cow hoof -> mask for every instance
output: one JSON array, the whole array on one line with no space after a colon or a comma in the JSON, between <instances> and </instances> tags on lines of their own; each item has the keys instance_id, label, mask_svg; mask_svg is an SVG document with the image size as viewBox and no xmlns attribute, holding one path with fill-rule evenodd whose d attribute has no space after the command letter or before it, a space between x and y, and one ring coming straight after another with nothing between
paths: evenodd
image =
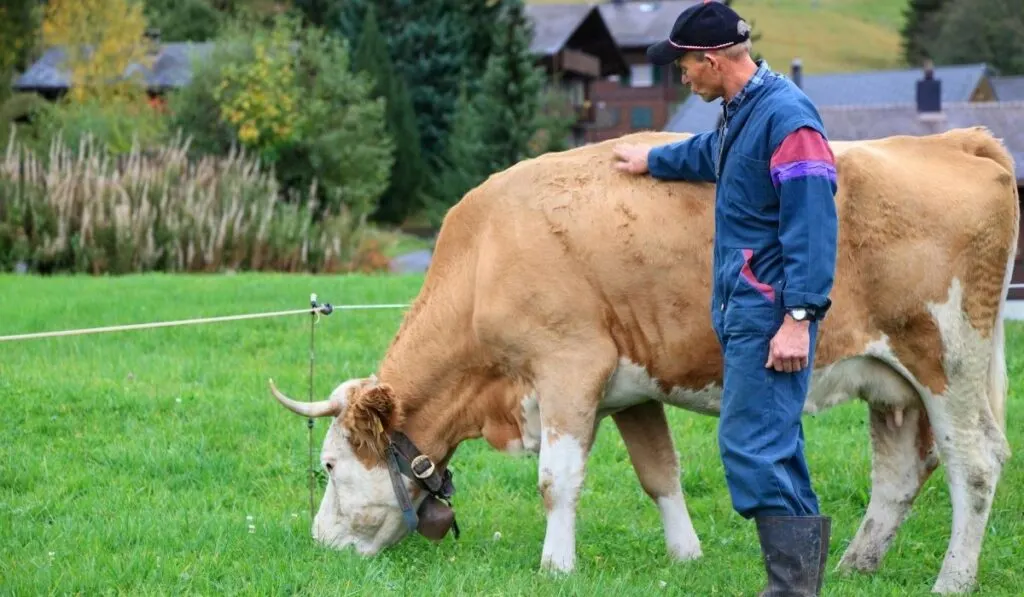
<instances>
[{"instance_id":1,"label":"cow hoof","mask_svg":"<svg viewBox=\"0 0 1024 597\"><path fill-rule=\"evenodd\" d=\"M699 545L694 546L669 546L669 556L673 561L684 562L698 559L702 557L702 551Z\"/></svg>"},{"instance_id":2,"label":"cow hoof","mask_svg":"<svg viewBox=\"0 0 1024 597\"><path fill-rule=\"evenodd\" d=\"M974 588L974 583L973 579L965 578L960 578L940 577L936 582L932 589L932 593L941 594L962 594L971 592Z\"/></svg>"},{"instance_id":3,"label":"cow hoof","mask_svg":"<svg viewBox=\"0 0 1024 597\"><path fill-rule=\"evenodd\" d=\"M854 573L871 574L877 572L880 563L878 556L871 556L859 553L846 553L835 567L835 571L844 575L848 576Z\"/></svg>"},{"instance_id":4,"label":"cow hoof","mask_svg":"<svg viewBox=\"0 0 1024 597\"><path fill-rule=\"evenodd\" d=\"M574 562L572 557L545 556L542 560L541 567L543 571L552 575L565 575L571 573L574 568Z\"/></svg>"}]
</instances>

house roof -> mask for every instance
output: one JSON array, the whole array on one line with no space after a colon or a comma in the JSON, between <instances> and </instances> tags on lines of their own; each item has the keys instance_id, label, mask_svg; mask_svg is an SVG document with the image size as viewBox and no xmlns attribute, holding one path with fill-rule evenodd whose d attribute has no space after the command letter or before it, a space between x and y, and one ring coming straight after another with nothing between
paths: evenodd
<instances>
[{"instance_id":1,"label":"house roof","mask_svg":"<svg viewBox=\"0 0 1024 597\"><path fill-rule=\"evenodd\" d=\"M673 24L681 12L702 0L625 0L621 1L609 0L597 6L620 47L627 48L642 48L667 38Z\"/></svg>"},{"instance_id":2,"label":"house roof","mask_svg":"<svg viewBox=\"0 0 1024 597\"><path fill-rule=\"evenodd\" d=\"M629 68L618 44L612 35L605 20L595 6L584 4L526 4L525 11L527 18L531 20L534 29L530 49L533 54L541 56L551 56L566 48L580 50L598 58L601 63L601 75L626 74Z\"/></svg>"},{"instance_id":3,"label":"house roof","mask_svg":"<svg viewBox=\"0 0 1024 597\"><path fill-rule=\"evenodd\" d=\"M995 92L996 99L1002 101L1024 100L1024 76L1002 76L990 78Z\"/></svg>"},{"instance_id":4,"label":"house roof","mask_svg":"<svg viewBox=\"0 0 1024 597\"><path fill-rule=\"evenodd\" d=\"M525 9L525 15L533 22L534 32L530 47L530 51L536 54L545 55L555 54L562 49L587 16L593 11L595 7L585 4L526 4Z\"/></svg>"},{"instance_id":5,"label":"house roof","mask_svg":"<svg viewBox=\"0 0 1024 597\"><path fill-rule=\"evenodd\" d=\"M916 103L916 83L922 76L920 69L902 69L859 72L802 75L802 89L818 108L830 106L853 105L859 106L907 103L912 104ZM941 99L943 103L969 102L978 86L991 71L986 63L934 67L934 76L942 82ZM697 96L690 96L673 115L666 126L667 131L696 132L715 129L721 109L720 99L708 104Z\"/></svg>"},{"instance_id":6,"label":"house roof","mask_svg":"<svg viewBox=\"0 0 1024 597\"><path fill-rule=\"evenodd\" d=\"M890 104L870 106L836 106L822 107L819 112L831 140L853 140L870 139L898 135L927 135L955 128L964 128L974 126L985 126L997 137L1001 139L1013 156L1016 165L1018 182L1024 182L1024 101L996 101L992 102L959 102L942 105L942 118L920 117L915 103Z\"/></svg>"},{"instance_id":7,"label":"house roof","mask_svg":"<svg viewBox=\"0 0 1024 597\"><path fill-rule=\"evenodd\" d=\"M132 64L126 69L125 76L129 76L136 72L141 72L148 89L162 89L172 87L179 87L187 83L191 77L190 61L192 57L205 58L212 50L214 45L210 42L195 43L189 42L162 43L152 64L152 68L147 68L139 64ZM62 66L65 56L63 48L50 48L19 77L14 82L13 86L20 91L45 90L59 90L66 89L70 86L69 74Z\"/></svg>"}]
</instances>

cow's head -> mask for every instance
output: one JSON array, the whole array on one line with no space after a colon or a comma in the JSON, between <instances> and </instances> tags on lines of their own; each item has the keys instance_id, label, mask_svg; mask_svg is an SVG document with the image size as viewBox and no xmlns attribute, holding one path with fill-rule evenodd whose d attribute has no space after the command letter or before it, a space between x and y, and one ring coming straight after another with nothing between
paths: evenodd
<instances>
[{"instance_id":1,"label":"cow's head","mask_svg":"<svg viewBox=\"0 0 1024 597\"><path fill-rule=\"evenodd\" d=\"M433 540L440 540L454 524L454 515L446 502L453 491L449 473L423 456L400 430L404 414L391 388L372 377L347 381L336 387L327 400L316 402L298 402L284 395L270 382L271 391L275 398L290 411L308 417L333 417L321 450L321 464L328 477L326 489L313 523L312 534L315 540L327 546L339 549L351 546L363 555L372 555L398 542L414 530Z\"/></svg>"}]
</instances>

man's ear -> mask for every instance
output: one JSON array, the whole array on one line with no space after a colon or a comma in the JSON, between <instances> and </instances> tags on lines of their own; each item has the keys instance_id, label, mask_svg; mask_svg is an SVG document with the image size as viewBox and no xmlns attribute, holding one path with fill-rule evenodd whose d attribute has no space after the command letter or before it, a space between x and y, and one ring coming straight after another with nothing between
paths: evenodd
<instances>
[{"instance_id":1,"label":"man's ear","mask_svg":"<svg viewBox=\"0 0 1024 597\"><path fill-rule=\"evenodd\" d=\"M365 463L371 466L384 459L385 450L390 442L390 434L402 425L403 415L400 404L396 399L392 388L385 383L366 388L356 394L346 410L343 423L349 434L349 440L357 456Z\"/></svg>"}]
</instances>

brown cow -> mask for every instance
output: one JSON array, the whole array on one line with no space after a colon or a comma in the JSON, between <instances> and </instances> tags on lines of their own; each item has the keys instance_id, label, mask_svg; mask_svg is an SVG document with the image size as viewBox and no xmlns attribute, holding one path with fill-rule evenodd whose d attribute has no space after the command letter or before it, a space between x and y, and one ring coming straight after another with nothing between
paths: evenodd
<instances>
[{"instance_id":1,"label":"brown cow","mask_svg":"<svg viewBox=\"0 0 1024 597\"><path fill-rule=\"evenodd\" d=\"M292 411L309 416L334 416L320 456L331 478L312 529L316 540L335 547L350 545L369 555L400 540L415 526L418 507L421 533L440 539L451 524L450 511L432 496L449 497L448 459L460 441L483 436L496 449L539 451L539 487L548 515L541 565L564 572L574 567L576 505L594 432L602 416L613 416L643 487L660 509L668 551L681 561L702 555L680 488L679 467L663 408L665 404L716 415L722 374L721 352L709 320L713 203L712 185L627 176L611 168L611 145L621 141L658 144L686 136L651 132L527 160L497 174L466 195L446 216L426 280L374 377L345 381L327 401L311 404L292 402L271 385L274 395ZM1004 433L1006 382L1002 313L1015 252L1019 212L1012 161L1002 145L984 129L972 128L936 135L833 144L839 176L839 249L831 313L821 324L815 372L805 411L814 414L858 396L869 405L873 453L872 496L862 523L839 565L845 569L876 570L923 483L942 460L946 463L953 511L951 540L934 591L951 592L972 588L994 492L1010 449Z\"/></svg>"}]
</instances>

